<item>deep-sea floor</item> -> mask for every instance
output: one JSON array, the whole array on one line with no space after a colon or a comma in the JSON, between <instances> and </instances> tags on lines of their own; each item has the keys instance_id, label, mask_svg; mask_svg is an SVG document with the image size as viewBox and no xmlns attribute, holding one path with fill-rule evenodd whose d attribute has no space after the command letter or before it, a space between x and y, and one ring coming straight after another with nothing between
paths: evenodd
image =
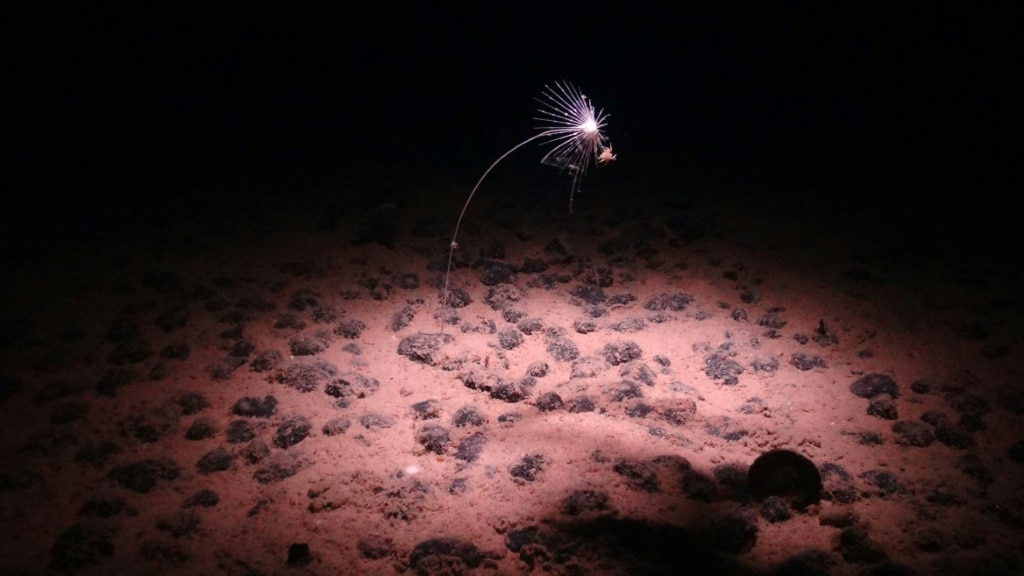
<instances>
[{"instance_id":1,"label":"deep-sea floor","mask_svg":"<svg viewBox=\"0 0 1024 576\"><path fill-rule=\"evenodd\" d=\"M477 201L460 235L449 308L439 305L452 218L445 202L291 206L284 200L213 211L182 207L33 256L5 280L1 342L0 572L240 574L1019 574L1024 566L1024 400L1019 289L1010 278L939 249L890 242L853 220L805 222L797 215L702 201L584 200L568 215L561 205ZM747 481L754 459L773 449L791 450L815 463L822 489L806 502Z\"/></svg>"}]
</instances>

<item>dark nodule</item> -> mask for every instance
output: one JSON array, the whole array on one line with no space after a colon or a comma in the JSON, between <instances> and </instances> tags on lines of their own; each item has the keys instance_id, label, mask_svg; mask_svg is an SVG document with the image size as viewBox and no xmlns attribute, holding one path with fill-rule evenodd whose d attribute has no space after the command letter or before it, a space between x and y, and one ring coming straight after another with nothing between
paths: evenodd
<instances>
[{"instance_id":1,"label":"dark nodule","mask_svg":"<svg viewBox=\"0 0 1024 576\"><path fill-rule=\"evenodd\" d=\"M794 508L799 509L820 501L823 488L821 476L815 464L809 459L795 452L782 449L776 449L765 453L756 459L749 469L747 478L749 490L757 501L762 501L769 496L777 496L789 501Z\"/></svg>"}]
</instances>

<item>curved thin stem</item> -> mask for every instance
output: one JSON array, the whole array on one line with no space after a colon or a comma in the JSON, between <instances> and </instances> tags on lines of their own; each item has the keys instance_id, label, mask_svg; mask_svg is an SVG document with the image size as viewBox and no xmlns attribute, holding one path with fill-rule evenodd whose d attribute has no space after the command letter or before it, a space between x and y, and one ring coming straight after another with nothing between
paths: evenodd
<instances>
[{"instance_id":1,"label":"curved thin stem","mask_svg":"<svg viewBox=\"0 0 1024 576\"><path fill-rule=\"evenodd\" d=\"M510 149L498 158L484 173L477 182L466 201L461 211L455 227L450 245L450 250L445 278L443 306L447 306L449 291L449 286L450 274L454 251L457 246L456 239L460 226L469 204L483 181L496 165L513 152L523 146L539 138L564 131L564 129L556 129L542 132L518 144Z\"/></svg>"}]
</instances>

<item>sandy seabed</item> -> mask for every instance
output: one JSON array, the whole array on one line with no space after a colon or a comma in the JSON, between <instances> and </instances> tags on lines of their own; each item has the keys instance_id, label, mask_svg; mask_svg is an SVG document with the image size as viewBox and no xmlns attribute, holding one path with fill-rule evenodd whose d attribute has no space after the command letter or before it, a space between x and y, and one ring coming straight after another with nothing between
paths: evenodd
<instances>
[{"instance_id":1,"label":"sandy seabed","mask_svg":"<svg viewBox=\"0 0 1024 576\"><path fill-rule=\"evenodd\" d=\"M452 214L404 203L350 211L292 213L276 205L204 219L186 211L33 258L6 279L0 396L3 415L0 484L0 573L166 574L1019 574L1024 566L1024 437L1019 294L997 274L884 242L859 244L796 219L755 223L757 212L695 202L600 206L583 200L572 215L561 206L477 206L460 236L449 306L440 303ZM797 454L756 480L750 466L767 451Z\"/></svg>"}]
</instances>

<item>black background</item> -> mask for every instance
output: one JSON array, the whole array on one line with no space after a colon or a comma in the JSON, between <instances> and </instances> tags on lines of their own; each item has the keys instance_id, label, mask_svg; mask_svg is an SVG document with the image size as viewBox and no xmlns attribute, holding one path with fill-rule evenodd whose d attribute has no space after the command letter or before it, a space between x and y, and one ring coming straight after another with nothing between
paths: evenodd
<instances>
[{"instance_id":1,"label":"black background","mask_svg":"<svg viewBox=\"0 0 1024 576\"><path fill-rule=\"evenodd\" d=\"M470 185L499 154L534 133L534 100L546 83L572 81L612 116L607 132L621 160L604 173L617 187L657 182L667 194L773 195L820 205L821 214L853 207L938 236L959 225L961 234L999 235L1014 225L1021 170L1018 13L1013 3L912 3L816 2L708 3L703 7L550 2L547 6L519 3L414 8L388 3L310 10L293 3L270 9L243 4L98 6L81 3L4 15L5 105L5 241L10 246L40 234L59 234L92 213L127 219L141 206L217 181L225 194L305 194L302 183L361 175L403 175L409 183L441 178ZM516 166L534 165L541 155L536 149L509 160Z\"/></svg>"}]
</instances>

